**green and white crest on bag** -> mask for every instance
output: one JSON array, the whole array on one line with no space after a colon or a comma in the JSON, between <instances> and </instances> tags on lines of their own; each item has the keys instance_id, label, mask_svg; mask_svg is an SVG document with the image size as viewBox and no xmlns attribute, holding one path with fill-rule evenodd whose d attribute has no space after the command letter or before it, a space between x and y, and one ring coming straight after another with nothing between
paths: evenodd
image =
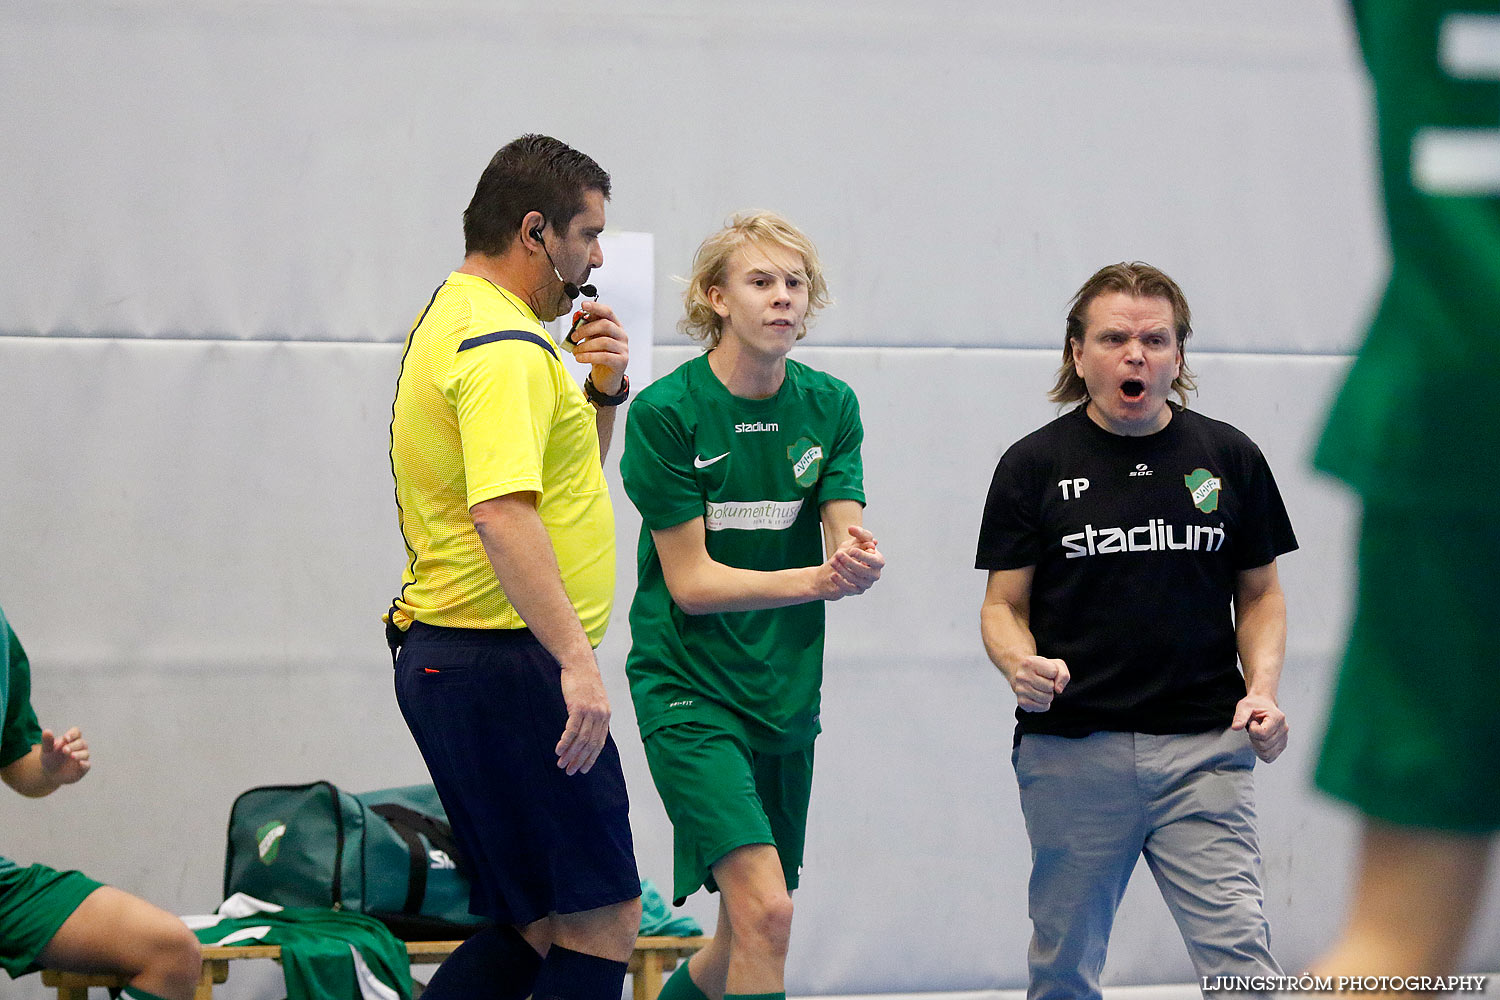
<instances>
[{"instance_id":1,"label":"green and white crest on bag","mask_svg":"<svg viewBox=\"0 0 1500 1000\"><path fill-rule=\"evenodd\" d=\"M259 858L262 863L268 865L273 864L279 853L281 841L287 830L286 824L278 820L273 820L261 826L256 832L257 848Z\"/></svg>"},{"instance_id":2,"label":"green and white crest on bag","mask_svg":"<svg viewBox=\"0 0 1500 1000\"><path fill-rule=\"evenodd\" d=\"M1198 468L1184 477L1185 484L1189 490L1195 507L1204 513L1211 513L1217 511L1223 481L1208 470L1202 468Z\"/></svg>"}]
</instances>

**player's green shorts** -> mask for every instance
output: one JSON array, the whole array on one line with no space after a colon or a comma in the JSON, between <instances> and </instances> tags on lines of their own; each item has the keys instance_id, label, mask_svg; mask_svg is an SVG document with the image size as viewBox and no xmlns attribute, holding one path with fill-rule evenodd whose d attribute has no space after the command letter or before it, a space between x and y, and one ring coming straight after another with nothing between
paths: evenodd
<instances>
[{"instance_id":1,"label":"player's green shorts","mask_svg":"<svg viewBox=\"0 0 1500 1000\"><path fill-rule=\"evenodd\" d=\"M1492 512L1455 513L1366 506L1360 542L1358 599L1355 618L1315 778L1318 787L1353 804L1370 817L1403 826L1427 827L1463 833L1500 831L1500 656L1494 643L1500 596L1500 531Z\"/></svg>"},{"instance_id":2,"label":"player's green shorts","mask_svg":"<svg viewBox=\"0 0 1500 1000\"><path fill-rule=\"evenodd\" d=\"M59 872L42 865L20 867L0 856L0 966L13 978L34 970L39 955L62 925L88 896L102 885L76 871Z\"/></svg>"},{"instance_id":3,"label":"player's green shorts","mask_svg":"<svg viewBox=\"0 0 1500 1000\"><path fill-rule=\"evenodd\" d=\"M703 722L685 722L657 730L644 738L647 761L674 830L674 905L680 905L701 886L717 892L710 866L738 847L753 844L773 844L777 849L789 891L797 887L803 854L813 766L813 746L783 754L768 754L752 750L742 736Z\"/></svg>"}]
</instances>

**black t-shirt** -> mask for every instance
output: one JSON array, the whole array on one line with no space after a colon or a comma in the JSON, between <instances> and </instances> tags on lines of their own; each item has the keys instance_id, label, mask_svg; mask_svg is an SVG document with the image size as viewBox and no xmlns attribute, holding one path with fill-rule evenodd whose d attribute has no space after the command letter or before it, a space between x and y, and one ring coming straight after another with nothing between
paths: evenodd
<instances>
[{"instance_id":1,"label":"black t-shirt","mask_svg":"<svg viewBox=\"0 0 1500 1000\"><path fill-rule=\"evenodd\" d=\"M1231 605L1238 572L1265 565L1298 545L1269 466L1255 444L1231 425L1173 406L1173 417L1163 430L1145 437L1116 436L1093 423L1082 405L1017 442L1001 458L991 484L979 538L976 568L993 571L1034 566L1029 623L1040 655L1065 660L1072 680L1045 713L1017 711L1017 733L1047 733L1075 737L1106 730L1159 734L1201 732L1228 725L1245 688L1239 669Z\"/></svg>"}]
</instances>

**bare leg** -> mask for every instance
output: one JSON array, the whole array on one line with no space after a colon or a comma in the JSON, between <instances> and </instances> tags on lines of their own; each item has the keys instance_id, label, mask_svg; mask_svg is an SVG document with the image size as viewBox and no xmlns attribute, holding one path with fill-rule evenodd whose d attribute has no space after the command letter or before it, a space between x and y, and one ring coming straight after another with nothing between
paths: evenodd
<instances>
[{"instance_id":1,"label":"bare leg","mask_svg":"<svg viewBox=\"0 0 1500 1000\"><path fill-rule=\"evenodd\" d=\"M710 1000L722 1000L725 990L730 958L734 940L733 929L724 897L721 891L717 925L709 945L691 956L688 963L689 973L694 984Z\"/></svg>"},{"instance_id":2,"label":"bare leg","mask_svg":"<svg viewBox=\"0 0 1500 1000\"><path fill-rule=\"evenodd\" d=\"M551 915L551 942L575 952L621 962L628 962L634 951L640 926L641 906L639 897L627 901L577 913ZM529 931L537 925L533 924L522 932L532 942Z\"/></svg>"},{"instance_id":3,"label":"bare leg","mask_svg":"<svg viewBox=\"0 0 1500 1000\"><path fill-rule=\"evenodd\" d=\"M785 876L774 845L758 844L739 847L714 864L713 871L721 892L721 919L715 938L728 926L728 960L722 990L731 994L784 993L784 972L789 943L794 904L785 886ZM703 964L704 972L717 972L710 963L716 956ZM713 983L699 982L700 989L718 985L717 974Z\"/></svg>"},{"instance_id":4,"label":"bare leg","mask_svg":"<svg viewBox=\"0 0 1500 1000\"><path fill-rule=\"evenodd\" d=\"M641 907L638 897L578 913L555 913L551 915L552 941L537 973L531 996L540 1000L619 1000L639 930Z\"/></svg>"},{"instance_id":5,"label":"bare leg","mask_svg":"<svg viewBox=\"0 0 1500 1000\"><path fill-rule=\"evenodd\" d=\"M105 885L88 896L61 926L41 954L45 966L66 971L117 973L129 977L129 985L171 1000L192 1000L201 969L199 945L193 933L176 917L139 898Z\"/></svg>"},{"instance_id":6,"label":"bare leg","mask_svg":"<svg viewBox=\"0 0 1500 1000\"><path fill-rule=\"evenodd\" d=\"M1316 962L1310 972L1318 976L1361 975L1446 975L1454 971L1478 901L1491 841L1485 836L1464 836L1420 828L1398 827L1367 819L1364 828L1353 900L1343 933L1330 951Z\"/></svg>"},{"instance_id":7,"label":"bare leg","mask_svg":"<svg viewBox=\"0 0 1500 1000\"><path fill-rule=\"evenodd\" d=\"M517 925L515 929L540 956L545 957L553 938L553 931L552 918L548 916L527 925Z\"/></svg>"}]
</instances>

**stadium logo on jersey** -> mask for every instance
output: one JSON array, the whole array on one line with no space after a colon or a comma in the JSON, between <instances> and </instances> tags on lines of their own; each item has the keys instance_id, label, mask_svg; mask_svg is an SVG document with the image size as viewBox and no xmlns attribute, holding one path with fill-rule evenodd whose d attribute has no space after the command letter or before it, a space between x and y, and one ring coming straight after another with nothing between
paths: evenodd
<instances>
[{"instance_id":1,"label":"stadium logo on jersey","mask_svg":"<svg viewBox=\"0 0 1500 1000\"><path fill-rule=\"evenodd\" d=\"M793 470L795 480L798 485L805 487L811 486L818 478L819 466L823 456L823 449L808 437L802 437L787 450L787 458L794 461Z\"/></svg>"},{"instance_id":2,"label":"stadium logo on jersey","mask_svg":"<svg viewBox=\"0 0 1500 1000\"><path fill-rule=\"evenodd\" d=\"M751 423L743 422L735 425L734 429L736 433L772 432L779 431L779 424L775 422L767 422L758 421Z\"/></svg>"},{"instance_id":3,"label":"stadium logo on jersey","mask_svg":"<svg viewBox=\"0 0 1500 1000\"><path fill-rule=\"evenodd\" d=\"M1199 525L1167 525L1164 519L1156 518L1143 525L1129 528L1116 527L1096 528L1088 523L1081 532L1063 536L1061 542L1066 550L1065 559L1119 553L1177 550L1215 552L1222 548L1227 534L1223 526L1214 527Z\"/></svg>"},{"instance_id":4,"label":"stadium logo on jersey","mask_svg":"<svg viewBox=\"0 0 1500 1000\"><path fill-rule=\"evenodd\" d=\"M1222 484L1221 480L1206 469L1198 468L1183 478L1196 508L1205 513L1215 512L1218 508Z\"/></svg>"},{"instance_id":5,"label":"stadium logo on jersey","mask_svg":"<svg viewBox=\"0 0 1500 1000\"><path fill-rule=\"evenodd\" d=\"M285 823L273 819L259 828L256 833L258 855L262 863L269 865L275 861L278 855L281 841L287 830Z\"/></svg>"},{"instance_id":6,"label":"stadium logo on jersey","mask_svg":"<svg viewBox=\"0 0 1500 1000\"><path fill-rule=\"evenodd\" d=\"M763 500L759 501L716 503L708 500L705 505L705 526L709 531L732 530L786 530L795 522L804 501L800 500L790 501Z\"/></svg>"}]
</instances>

